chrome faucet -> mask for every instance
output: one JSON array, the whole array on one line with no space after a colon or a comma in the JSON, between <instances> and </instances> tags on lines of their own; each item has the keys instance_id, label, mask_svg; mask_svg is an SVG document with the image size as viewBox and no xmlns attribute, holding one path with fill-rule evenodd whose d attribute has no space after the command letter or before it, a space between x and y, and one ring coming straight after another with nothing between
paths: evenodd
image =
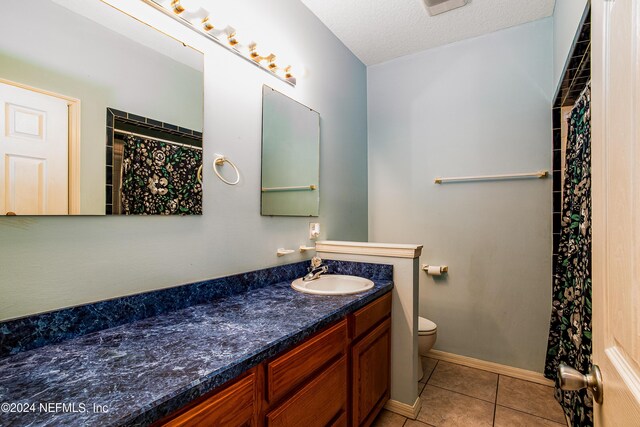
<instances>
[{"instance_id":1,"label":"chrome faucet","mask_svg":"<svg viewBox=\"0 0 640 427\"><path fill-rule=\"evenodd\" d=\"M316 256L311 259L311 265L308 270L308 274L303 277L304 282L310 281L318 279L322 274L326 274L328 271L328 266L322 264L322 259Z\"/></svg>"}]
</instances>

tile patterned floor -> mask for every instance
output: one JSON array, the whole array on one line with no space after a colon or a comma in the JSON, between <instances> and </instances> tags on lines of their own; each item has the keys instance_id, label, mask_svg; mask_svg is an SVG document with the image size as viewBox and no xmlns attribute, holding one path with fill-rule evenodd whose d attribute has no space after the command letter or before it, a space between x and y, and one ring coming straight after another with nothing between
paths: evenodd
<instances>
[{"instance_id":1,"label":"tile patterned floor","mask_svg":"<svg viewBox=\"0 0 640 427\"><path fill-rule=\"evenodd\" d=\"M382 409L372 427L556 427L566 427L563 412L553 396L553 391L551 387L429 358L422 358L423 367L425 374L423 381L419 383L419 391L422 402L422 407L416 421Z\"/></svg>"}]
</instances>

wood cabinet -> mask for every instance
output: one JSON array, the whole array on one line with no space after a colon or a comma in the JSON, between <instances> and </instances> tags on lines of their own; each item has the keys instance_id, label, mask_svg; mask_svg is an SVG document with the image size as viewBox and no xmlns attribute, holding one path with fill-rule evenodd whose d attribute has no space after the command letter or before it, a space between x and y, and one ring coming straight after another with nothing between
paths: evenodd
<instances>
[{"instance_id":1,"label":"wood cabinet","mask_svg":"<svg viewBox=\"0 0 640 427\"><path fill-rule=\"evenodd\" d=\"M323 367L341 355L346 353L348 342L347 323L345 319L317 334L310 339L297 346L293 349L278 357L273 361L267 363L267 394L269 402L273 403L319 372Z\"/></svg>"},{"instance_id":2,"label":"wood cabinet","mask_svg":"<svg viewBox=\"0 0 640 427\"><path fill-rule=\"evenodd\" d=\"M390 396L390 319L387 319L370 333L352 347L353 396L352 401L352 418L353 426L369 426Z\"/></svg>"},{"instance_id":3,"label":"wood cabinet","mask_svg":"<svg viewBox=\"0 0 640 427\"><path fill-rule=\"evenodd\" d=\"M352 382L351 413L351 425L355 427L367 426L371 424L390 396L390 360L391 338L391 294L389 293L352 314L349 318L353 340L351 348Z\"/></svg>"},{"instance_id":4,"label":"wood cabinet","mask_svg":"<svg viewBox=\"0 0 640 427\"><path fill-rule=\"evenodd\" d=\"M287 427L291 426L322 427L336 425L346 425L347 399L348 394L347 357L344 355L297 392L268 414L266 418L266 427Z\"/></svg>"},{"instance_id":5,"label":"wood cabinet","mask_svg":"<svg viewBox=\"0 0 640 427\"><path fill-rule=\"evenodd\" d=\"M263 427L284 427L369 426L390 396L390 332L391 294L388 293L347 317L317 333L291 349L253 368L238 379L233 380L156 424L174 427L198 426Z\"/></svg>"},{"instance_id":6,"label":"wood cabinet","mask_svg":"<svg viewBox=\"0 0 640 427\"><path fill-rule=\"evenodd\" d=\"M391 294L389 293L381 297L362 308L351 315L350 316L351 333L350 335L352 339L357 340L365 333L370 331L378 324L391 315Z\"/></svg>"},{"instance_id":7,"label":"wood cabinet","mask_svg":"<svg viewBox=\"0 0 640 427\"><path fill-rule=\"evenodd\" d=\"M173 418L162 425L169 427L177 427L198 426L207 427L211 426L230 427L254 427L257 423L257 401L256 372L250 372L247 376L226 387L221 391L200 400L186 409L175 414Z\"/></svg>"}]
</instances>

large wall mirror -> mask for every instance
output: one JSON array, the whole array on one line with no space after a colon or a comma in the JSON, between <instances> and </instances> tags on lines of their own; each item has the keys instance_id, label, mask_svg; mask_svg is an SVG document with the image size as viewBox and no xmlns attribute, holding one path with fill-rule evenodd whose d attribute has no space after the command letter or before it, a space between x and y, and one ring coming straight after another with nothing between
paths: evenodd
<instances>
[{"instance_id":1,"label":"large wall mirror","mask_svg":"<svg viewBox=\"0 0 640 427\"><path fill-rule=\"evenodd\" d=\"M0 196L0 215L68 215L140 214L185 215L202 214L202 189L201 180L203 112L203 54L98 0L22 0L5 7L0 15Z\"/></svg>"},{"instance_id":2,"label":"large wall mirror","mask_svg":"<svg viewBox=\"0 0 640 427\"><path fill-rule=\"evenodd\" d=\"M320 195L319 178L320 115L308 107L299 103L267 86L263 86L262 168L261 214L267 216L318 216Z\"/></svg>"}]
</instances>

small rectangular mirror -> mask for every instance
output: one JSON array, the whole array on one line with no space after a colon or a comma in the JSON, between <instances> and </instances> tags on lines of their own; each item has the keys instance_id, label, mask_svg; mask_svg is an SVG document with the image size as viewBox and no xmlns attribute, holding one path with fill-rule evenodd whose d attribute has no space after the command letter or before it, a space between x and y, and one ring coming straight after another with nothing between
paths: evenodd
<instances>
[{"instance_id":1,"label":"small rectangular mirror","mask_svg":"<svg viewBox=\"0 0 640 427\"><path fill-rule=\"evenodd\" d=\"M320 192L319 183L320 114L265 85L263 89L262 165L261 214L265 216L318 216Z\"/></svg>"}]
</instances>

